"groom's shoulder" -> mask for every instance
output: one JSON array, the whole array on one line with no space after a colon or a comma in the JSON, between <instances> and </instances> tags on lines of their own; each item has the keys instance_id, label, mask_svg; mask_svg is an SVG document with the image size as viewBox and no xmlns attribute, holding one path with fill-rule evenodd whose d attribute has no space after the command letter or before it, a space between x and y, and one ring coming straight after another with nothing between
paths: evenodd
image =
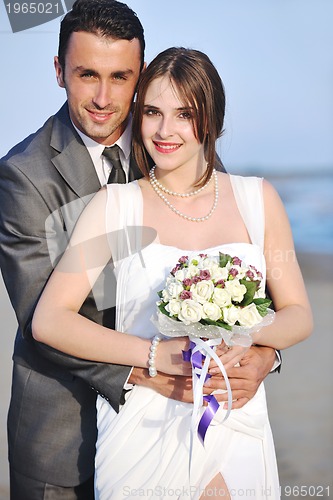
<instances>
[{"instance_id":1,"label":"groom's shoulder","mask_svg":"<svg viewBox=\"0 0 333 500\"><path fill-rule=\"evenodd\" d=\"M6 163L19 166L23 168L37 161L51 159L58 152L51 146L52 138L56 132L56 136L61 136L61 132L70 122L67 104L64 104L57 113L49 117L41 127L18 143L9 150L7 154L0 159L0 163Z\"/></svg>"},{"instance_id":2,"label":"groom's shoulder","mask_svg":"<svg viewBox=\"0 0 333 500\"><path fill-rule=\"evenodd\" d=\"M50 116L47 120L38 130L28 136L9 150L5 156L1 158L0 162L8 162L16 164L23 164L29 163L34 160L35 155L42 155L45 150L45 144L47 144L47 140L51 135L52 127L54 119L54 116Z\"/></svg>"}]
</instances>

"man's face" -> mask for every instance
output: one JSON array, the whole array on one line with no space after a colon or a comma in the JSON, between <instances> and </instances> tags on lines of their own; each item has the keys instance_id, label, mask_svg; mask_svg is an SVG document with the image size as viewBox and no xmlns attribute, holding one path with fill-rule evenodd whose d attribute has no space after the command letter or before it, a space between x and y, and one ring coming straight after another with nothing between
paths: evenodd
<instances>
[{"instance_id":1,"label":"man's face","mask_svg":"<svg viewBox=\"0 0 333 500\"><path fill-rule=\"evenodd\" d=\"M101 144L109 145L115 142L123 132L126 126L126 121L131 108L132 102L140 72L141 60L140 43L138 39L129 40L119 40L108 38L85 32L73 32L70 38L65 59L65 68L61 67L56 56L55 61L55 67L58 84L66 89L70 116L75 126L85 134Z\"/></svg>"}]
</instances>

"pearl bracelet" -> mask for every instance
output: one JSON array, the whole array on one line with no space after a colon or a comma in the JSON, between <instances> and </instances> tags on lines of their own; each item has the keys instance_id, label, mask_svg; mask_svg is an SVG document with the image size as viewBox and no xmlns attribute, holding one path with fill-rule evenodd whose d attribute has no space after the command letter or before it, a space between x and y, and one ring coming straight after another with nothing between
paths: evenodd
<instances>
[{"instance_id":1,"label":"pearl bracelet","mask_svg":"<svg viewBox=\"0 0 333 500\"><path fill-rule=\"evenodd\" d=\"M156 354L157 348L159 344L162 339L162 334L158 334L153 337L150 348L148 357L149 373L150 377L154 377L157 375L157 371L155 363Z\"/></svg>"}]
</instances>

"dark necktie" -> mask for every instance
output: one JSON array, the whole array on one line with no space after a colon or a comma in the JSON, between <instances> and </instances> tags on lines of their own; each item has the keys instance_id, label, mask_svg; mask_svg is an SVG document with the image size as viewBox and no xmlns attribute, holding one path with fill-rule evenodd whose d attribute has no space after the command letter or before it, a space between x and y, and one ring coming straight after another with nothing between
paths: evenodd
<instances>
[{"instance_id":1,"label":"dark necktie","mask_svg":"<svg viewBox=\"0 0 333 500\"><path fill-rule=\"evenodd\" d=\"M118 145L115 145L111 147L105 147L105 148L102 154L111 161L112 165L112 169L109 176L107 183L126 183L126 177L125 173L121 164L119 152L120 149Z\"/></svg>"}]
</instances>

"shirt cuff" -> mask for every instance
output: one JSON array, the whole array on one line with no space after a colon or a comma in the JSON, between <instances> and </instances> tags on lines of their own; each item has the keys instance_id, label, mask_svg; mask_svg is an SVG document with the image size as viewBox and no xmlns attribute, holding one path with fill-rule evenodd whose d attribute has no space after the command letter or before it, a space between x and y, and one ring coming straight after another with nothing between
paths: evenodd
<instances>
[{"instance_id":1,"label":"shirt cuff","mask_svg":"<svg viewBox=\"0 0 333 500\"><path fill-rule=\"evenodd\" d=\"M128 382L129 379L132 373L134 367L132 367L126 380L123 387L123 390L127 391L133 389L134 385L134 384Z\"/></svg>"},{"instance_id":2,"label":"shirt cuff","mask_svg":"<svg viewBox=\"0 0 333 500\"><path fill-rule=\"evenodd\" d=\"M275 350L275 353L276 355L274 363L270 371L270 373L271 373L275 372L280 365L281 365L282 361L281 355L279 351L277 350Z\"/></svg>"}]
</instances>

